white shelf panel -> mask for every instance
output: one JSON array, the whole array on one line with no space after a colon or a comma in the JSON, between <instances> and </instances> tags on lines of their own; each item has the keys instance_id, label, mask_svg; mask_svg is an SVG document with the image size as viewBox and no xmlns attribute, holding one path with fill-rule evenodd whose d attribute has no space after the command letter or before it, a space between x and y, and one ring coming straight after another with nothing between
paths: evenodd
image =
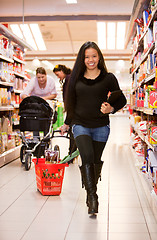
<instances>
[{"instance_id":1,"label":"white shelf panel","mask_svg":"<svg viewBox=\"0 0 157 240\"><path fill-rule=\"evenodd\" d=\"M19 63L21 63L25 65L26 63L27 62L23 61L20 59L14 56L13 58L14 60L15 61Z\"/></svg>"},{"instance_id":2,"label":"white shelf panel","mask_svg":"<svg viewBox=\"0 0 157 240\"><path fill-rule=\"evenodd\" d=\"M0 106L0 111L10 111L14 110L14 107L10 105L6 106Z\"/></svg>"},{"instance_id":3,"label":"white shelf panel","mask_svg":"<svg viewBox=\"0 0 157 240\"><path fill-rule=\"evenodd\" d=\"M21 145L17 147L16 147L5 152L1 154L0 155L0 167L1 167L6 164L16 159L20 156L20 151Z\"/></svg>"},{"instance_id":4,"label":"white shelf panel","mask_svg":"<svg viewBox=\"0 0 157 240\"><path fill-rule=\"evenodd\" d=\"M14 93L18 94L22 93L23 90L20 90L14 89Z\"/></svg>"},{"instance_id":5,"label":"white shelf panel","mask_svg":"<svg viewBox=\"0 0 157 240\"><path fill-rule=\"evenodd\" d=\"M0 81L0 85L6 86L10 87L8 86L14 86L14 83L6 82Z\"/></svg>"},{"instance_id":6,"label":"white shelf panel","mask_svg":"<svg viewBox=\"0 0 157 240\"><path fill-rule=\"evenodd\" d=\"M5 56L1 54L0 55L0 59L1 59L8 62L13 63L14 63L14 60Z\"/></svg>"}]
</instances>

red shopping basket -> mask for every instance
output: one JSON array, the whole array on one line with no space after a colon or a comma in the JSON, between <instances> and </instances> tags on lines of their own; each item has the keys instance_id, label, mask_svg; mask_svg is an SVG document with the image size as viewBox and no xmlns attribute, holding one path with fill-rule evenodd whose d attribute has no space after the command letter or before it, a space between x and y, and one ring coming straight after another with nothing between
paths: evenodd
<instances>
[{"instance_id":1,"label":"red shopping basket","mask_svg":"<svg viewBox=\"0 0 157 240\"><path fill-rule=\"evenodd\" d=\"M36 178L37 189L43 194L41 195L60 195L62 189L62 185L63 181L65 167L69 165L67 163L63 164L59 164L45 163L45 158L39 158L37 164L37 160L36 158L32 160L35 164L35 168Z\"/></svg>"}]
</instances>

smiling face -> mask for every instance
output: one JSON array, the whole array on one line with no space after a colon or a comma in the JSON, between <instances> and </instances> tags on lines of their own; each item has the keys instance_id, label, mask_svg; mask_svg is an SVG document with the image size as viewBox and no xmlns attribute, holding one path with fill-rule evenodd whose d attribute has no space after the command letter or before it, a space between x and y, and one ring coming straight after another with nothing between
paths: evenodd
<instances>
[{"instance_id":1,"label":"smiling face","mask_svg":"<svg viewBox=\"0 0 157 240\"><path fill-rule=\"evenodd\" d=\"M97 68L98 68L99 58L98 52L93 48L89 48L85 50L85 57L84 62L86 66L87 70L93 70Z\"/></svg>"},{"instance_id":2,"label":"smiling face","mask_svg":"<svg viewBox=\"0 0 157 240\"><path fill-rule=\"evenodd\" d=\"M44 86L45 85L47 80L47 76L45 74L37 73L36 77L37 77L38 82L40 86Z\"/></svg>"}]
</instances>

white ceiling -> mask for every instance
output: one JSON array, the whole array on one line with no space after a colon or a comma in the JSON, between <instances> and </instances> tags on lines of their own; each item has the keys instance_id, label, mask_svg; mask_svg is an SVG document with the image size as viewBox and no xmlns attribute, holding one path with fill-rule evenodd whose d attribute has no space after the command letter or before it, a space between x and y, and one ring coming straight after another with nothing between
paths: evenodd
<instances>
[{"instance_id":1,"label":"white ceiling","mask_svg":"<svg viewBox=\"0 0 157 240\"><path fill-rule=\"evenodd\" d=\"M37 67L32 65L32 59L36 56L40 59L48 59L51 63L55 65L60 63L72 67L74 62L71 57L76 57L78 50L83 43L90 40L97 42L97 21L111 21L109 20L126 21L128 25L134 4L134 0L118 0L114 1L104 0L78 0L78 4L68 5L66 4L65 0L40 0L36 1L28 0L0 0L0 22L4 23L27 23L38 22L48 51L30 51L26 52L27 68L34 69ZM124 86L130 84L129 75L129 67L130 49L126 49L122 51L103 51L107 66L109 70L117 74L116 72L118 69L121 73L119 75L119 80ZM125 59L123 66L119 64L118 59Z\"/></svg>"},{"instance_id":2,"label":"white ceiling","mask_svg":"<svg viewBox=\"0 0 157 240\"><path fill-rule=\"evenodd\" d=\"M83 14L87 15L91 14L98 15L131 15L134 0L118 0L114 1L104 0L96 0L98 1L90 0L78 0L78 4L66 4L66 0L44 0L46 1L40 0L36 1L28 0L23 0L25 1L19 0L21 1L17 0L11 1L13 0L1 0L0 4L1 6L0 11L0 15L3 16L21 16L23 13L23 4L24 6L24 12L25 16L44 16L67 15L83 15Z\"/></svg>"}]
</instances>

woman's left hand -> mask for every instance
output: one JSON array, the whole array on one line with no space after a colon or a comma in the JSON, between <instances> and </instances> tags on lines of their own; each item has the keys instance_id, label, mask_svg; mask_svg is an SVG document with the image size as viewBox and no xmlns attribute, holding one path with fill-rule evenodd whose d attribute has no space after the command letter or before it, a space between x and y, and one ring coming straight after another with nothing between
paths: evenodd
<instances>
[{"instance_id":1,"label":"woman's left hand","mask_svg":"<svg viewBox=\"0 0 157 240\"><path fill-rule=\"evenodd\" d=\"M112 112L114 109L109 103L105 102L103 103L102 103L100 111L104 114L108 114Z\"/></svg>"}]
</instances>

